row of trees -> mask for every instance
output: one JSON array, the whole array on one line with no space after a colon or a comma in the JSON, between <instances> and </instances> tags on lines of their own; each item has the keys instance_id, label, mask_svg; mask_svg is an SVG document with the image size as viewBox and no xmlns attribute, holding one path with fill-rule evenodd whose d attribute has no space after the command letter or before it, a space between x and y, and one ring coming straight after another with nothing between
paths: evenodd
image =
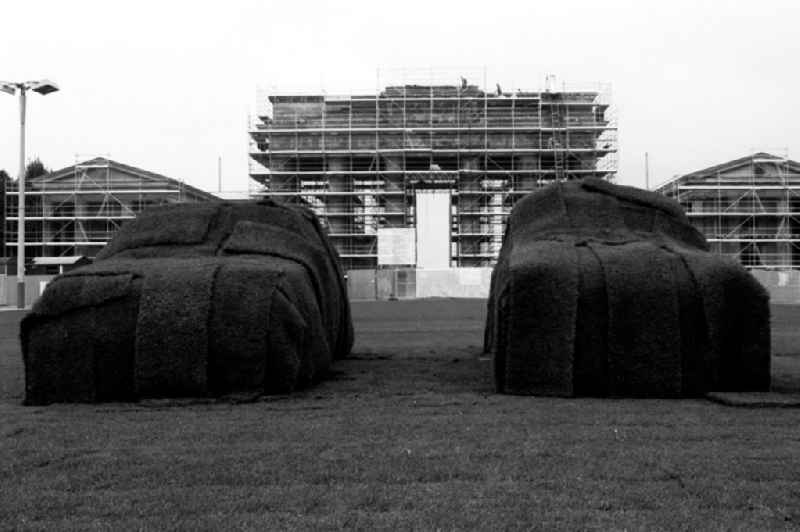
<instances>
[{"instance_id":1,"label":"row of trees","mask_svg":"<svg viewBox=\"0 0 800 532\"><path fill-rule=\"evenodd\" d=\"M27 163L25 176L26 180L50 173L51 170L45 167L41 160L38 157ZM5 184L14 180L4 169L0 169L0 183Z\"/></svg>"},{"instance_id":2,"label":"row of trees","mask_svg":"<svg viewBox=\"0 0 800 532\"><path fill-rule=\"evenodd\" d=\"M5 220L5 197L8 183L15 181L4 169L0 169L0 221ZM50 170L44 166L40 159L37 157L29 162L26 167L25 176L26 180L50 173ZM3 228L0 228L0 256L6 257L5 234Z\"/></svg>"}]
</instances>

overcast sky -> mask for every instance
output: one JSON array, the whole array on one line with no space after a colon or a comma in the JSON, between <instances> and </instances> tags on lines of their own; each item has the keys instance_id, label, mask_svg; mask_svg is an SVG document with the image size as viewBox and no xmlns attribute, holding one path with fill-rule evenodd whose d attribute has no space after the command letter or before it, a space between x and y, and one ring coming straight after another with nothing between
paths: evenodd
<instances>
[{"instance_id":1,"label":"overcast sky","mask_svg":"<svg viewBox=\"0 0 800 532\"><path fill-rule=\"evenodd\" d=\"M217 189L217 156L222 156L224 190L247 190L247 115L256 108L257 86L327 90L328 94L375 89L377 69L463 67L466 73L488 69L490 88L498 80L505 89L539 89L546 74L555 74L560 82L609 81L619 116L619 183L644 186L644 153L649 151L651 184L762 149L800 159L799 1L609 1L403 1L262 2L241 0L197 2L139 0L132 2L38 0L34 2L3 2L0 24L0 80L53 79L62 91L43 97L33 93L28 104L28 156L39 156L49 168L72 165L78 156L103 155L210 190ZM0 92L0 166L15 176L18 163L18 105L12 97Z\"/></svg>"}]
</instances>

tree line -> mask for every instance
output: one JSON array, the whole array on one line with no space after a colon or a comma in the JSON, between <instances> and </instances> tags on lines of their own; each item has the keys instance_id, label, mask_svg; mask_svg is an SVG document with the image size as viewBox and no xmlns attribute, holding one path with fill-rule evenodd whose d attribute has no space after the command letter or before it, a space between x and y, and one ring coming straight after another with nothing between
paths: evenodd
<instances>
[{"instance_id":1,"label":"tree line","mask_svg":"<svg viewBox=\"0 0 800 532\"><path fill-rule=\"evenodd\" d=\"M27 180L47 174L51 172L42 162L38 156L27 164L25 174L25 179ZM0 183L5 184L16 181L6 170L0 168Z\"/></svg>"}]
</instances>

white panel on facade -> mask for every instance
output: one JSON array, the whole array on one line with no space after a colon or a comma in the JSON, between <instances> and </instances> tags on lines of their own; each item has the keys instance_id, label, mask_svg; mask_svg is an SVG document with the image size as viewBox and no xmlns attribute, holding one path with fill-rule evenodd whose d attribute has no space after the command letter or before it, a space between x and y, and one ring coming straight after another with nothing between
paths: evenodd
<instances>
[{"instance_id":1,"label":"white panel on facade","mask_svg":"<svg viewBox=\"0 0 800 532\"><path fill-rule=\"evenodd\" d=\"M405 265L412 266L416 264L416 255L415 228L377 228L378 248L378 265Z\"/></svg>"},{"instance_id":2,"label":"white panel on facade","mask_svg":"<svg viewBox=\"0 0 800 532\"><path fill-rule=\"evenodd\" d=\"M446 269L450 267L450 233L451 229L450 204L450 190L416 190L417 254L417 267L421 269Z\"/></svg>"}]
</instances>

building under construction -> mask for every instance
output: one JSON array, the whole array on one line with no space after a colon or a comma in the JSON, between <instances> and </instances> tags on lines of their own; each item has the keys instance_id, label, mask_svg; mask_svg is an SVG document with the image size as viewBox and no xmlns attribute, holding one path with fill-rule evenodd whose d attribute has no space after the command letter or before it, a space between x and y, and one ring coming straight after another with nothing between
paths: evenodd
<instances>
[{"instance_id":1,"label":"building under construction","mask_svg":"<svg viewBox=\"0 0 800 532\"><path fill-rule=\"evenodd\" d=\"M800 163L787 158L766 153L757 153L752 155L680 176L659 187L658 191L680 202L692 222L706 237L713 251L736 258L747 268L781 270L800 269Z\"/></svg>"},{"instance_id":2,"label":"building under construction","mask_svg":"<svg viewBox=\"0 0 800 532\"><path fill-rule=\"evenodd\" d=\"M505 91L498 85L494 91L457 78L454 84L405 83L378 89L375 93L340 96L323 95L269 94L267 109L251 127L250 176L263 187L257 193L310 206L323 219L347 269L370 269L383 265L441 268L493 265L499 251L506 217L517 198L554 180L588 177L613 178L616 171L616 124L611 113L607 87L599 86L591 90Z\"/></svg>"},{"instance_id":3,"label":"building under construction","mask_svg":"<svg viewBox=\"0 0 800 532\"><path fill-rule=\"evenodd\" d=\"M35 261L41 257L82 257L93 258L125 220L134 218L144 208L165 203L214 200L214 196L174 179L101 157L85 161L26 181L25 202L25 241L26 259ZM18 225L18 197L15 182L9 188L6 199L5 240L5 256L16 256Z\"/></svg>"}]
</instances>

